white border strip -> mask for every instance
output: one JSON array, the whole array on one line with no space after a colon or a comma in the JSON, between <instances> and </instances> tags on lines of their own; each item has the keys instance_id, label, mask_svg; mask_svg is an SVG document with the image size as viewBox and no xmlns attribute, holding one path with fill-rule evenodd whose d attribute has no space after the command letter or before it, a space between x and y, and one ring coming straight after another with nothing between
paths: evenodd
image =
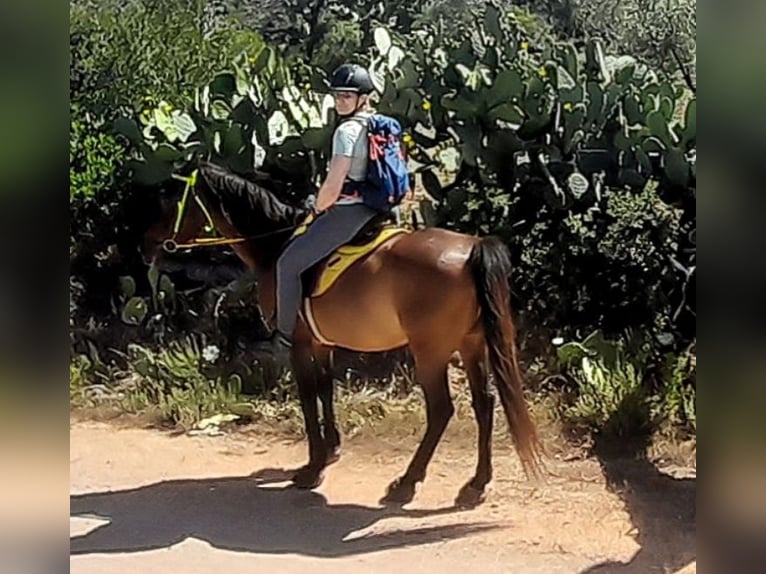
<instances>
[{"instance_id":1,"label":"white border strip","mask_svg":"<svg viewBox=\"0 0 766 574\"><path fill-rule=\"evenodd\" d=\"M319 330L312 312L311 306L311 302L309 298L304 298L304 315L309 328L316 339L322 344L326 346L335 346L335 344L324 337Z\"/></svg>"}]
</instances>

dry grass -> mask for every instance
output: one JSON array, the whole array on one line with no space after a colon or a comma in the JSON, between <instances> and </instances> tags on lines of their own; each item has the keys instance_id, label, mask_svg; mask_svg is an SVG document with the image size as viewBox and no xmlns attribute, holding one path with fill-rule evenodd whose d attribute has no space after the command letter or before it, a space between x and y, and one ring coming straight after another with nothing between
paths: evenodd
<instances>
[{"instance_id":1,"label":"dry grass","mask_svg":"<svg viewBox=\"0 0 766 574\"><path fill-rule=\"evenodd\" d=\"M412 392L403 397L392 391L364 385L351 390L339 385L336 391L335 405L338 424L345 441L357 440L384 439L388 442L414 445L422 436L426 424L424 402L421 389L416 386ZM530 411L537 425L540 438L549 457L558 460L575 460L589 457L592 444L588 435L571 435L562 416L565 411L561 396L538 394L529 396ZM239 402L235 410L244 424L232 425L230 429L278 436L300 440L304 438L303 420L299 404L295 398L276 400L249 397ZM449 376L451 393L455 407L455 414L446 431L444 440L453 446L468 449L476 449L477 431L468 382L465 373L458 367L450 365ZM102 404L91 404L85 407L71 407L74 419L107 421L122 427L137 427L172 428L159 410L150 406L138 412L127 412L119 403L109 402ZM646 455L651 460L661 461L666 464L688 467L696 467L696 441L680 437L671 430L665 429L656 433ZM504 414L497 400L493 443L499 451L512 449Z\"/></svg>"}]
</instances>

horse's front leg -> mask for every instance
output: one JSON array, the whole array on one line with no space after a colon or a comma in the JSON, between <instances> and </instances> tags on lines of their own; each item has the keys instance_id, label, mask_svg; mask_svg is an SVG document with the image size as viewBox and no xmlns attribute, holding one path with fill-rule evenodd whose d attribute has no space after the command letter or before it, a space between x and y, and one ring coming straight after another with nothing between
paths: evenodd
<instances>
[{"instance_id":1,"label":"horse's front leg","mask_svg":"<svg viewBox=\"0 0 766 574\"><path fill-rule=\"evenodd\" d=\"M326 447L327 463L329 465L339 460L341 439L335 416L334 405L334 380L331 368L331 349L327 347L320 347L315 350L314 355L318 394L322 406L323 422L323 434Z\"/></svg>"},{"instance_id":2,"label":"horse's front leg","mask_svg":"<svg viewBox=\"0 0 766 574\"><path fill-rule=\"evenodd\" d=\"M292 364L298 387L301 406L303 412L305 427L309 445L309 463L298 470L293 477L293 483L300 488L315 488L321 484L328 458L327 447L320 428L318 406L318 382L310 345L295 344L292 353Z\"/></svg>"}]
</instances>

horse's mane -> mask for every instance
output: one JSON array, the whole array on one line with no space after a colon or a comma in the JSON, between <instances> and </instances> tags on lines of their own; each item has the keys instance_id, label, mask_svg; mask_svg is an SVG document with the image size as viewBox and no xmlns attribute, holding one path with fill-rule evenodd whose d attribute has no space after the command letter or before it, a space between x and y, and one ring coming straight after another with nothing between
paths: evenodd
<instances>
[{"instance_id":1,"label":"horse's mane","mask_svg":"<svg viewBox=\"0 0 766 574\"><path fill-rule=\"evenodd\" d=\"M297 224L307 215L307 209L286 204L265 188L233 173L218 165L208 162L200 162L198 167L206 196L210 200L215 201L234 226L243 234L257 234Z\"/></svg>"}]
</instances>

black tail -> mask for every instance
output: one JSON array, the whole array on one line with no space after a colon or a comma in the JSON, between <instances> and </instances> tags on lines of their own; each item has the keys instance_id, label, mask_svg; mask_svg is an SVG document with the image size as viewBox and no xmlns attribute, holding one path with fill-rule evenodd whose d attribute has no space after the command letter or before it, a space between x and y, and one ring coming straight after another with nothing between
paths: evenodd
<instances>
[{"instance_id":1,"label":"black tail","mask_svg":"<svg viewBox=\"0 0 766 574\"><path fill-rule=\"evenodd\" d=\"M536 428L529 414L523 394L523 381L517 358L516 334L511 315L509 282L511 265L508 249L498 238L486 237L476 244L472 250L469 261L479 302L490 367L509 426L514 445L526 472L536 474L539 466L541 450Z\"/></svg>"}]
</instances>

